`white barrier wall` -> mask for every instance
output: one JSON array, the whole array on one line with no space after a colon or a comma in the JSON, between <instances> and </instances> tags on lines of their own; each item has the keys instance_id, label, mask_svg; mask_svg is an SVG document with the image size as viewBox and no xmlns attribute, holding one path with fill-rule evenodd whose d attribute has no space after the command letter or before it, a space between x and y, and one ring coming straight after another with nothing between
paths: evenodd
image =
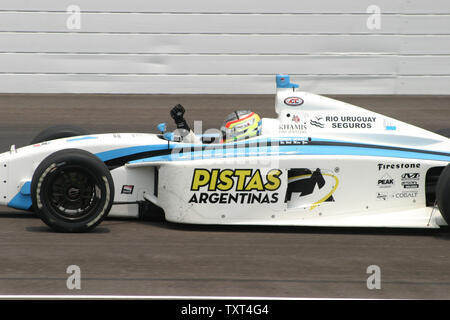
<instances>
[{"instance_id":1,"label":"white barrier wall","mask_svg":"<svg viewBox=\"0 0 450 320\"><path fill-rule=\"evenodd\" d=\"M444 0L314 0L189 0L1 0L0 5L0 93L237 93L274 93L274 73L288 73L306 91L329 94L450 94L450 0Z\"/></svg>"}]
</instances>

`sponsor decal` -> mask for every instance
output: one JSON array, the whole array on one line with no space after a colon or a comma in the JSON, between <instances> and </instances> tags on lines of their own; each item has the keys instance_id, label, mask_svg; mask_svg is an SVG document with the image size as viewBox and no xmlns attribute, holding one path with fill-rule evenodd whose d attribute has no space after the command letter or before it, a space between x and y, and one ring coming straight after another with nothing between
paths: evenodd
<instances>
[{"instance_id":1,"label":"sponsor decal","mask_svg":"<svg viewBox=\"0 0 450 320\"><path fill-rule=\"evenodd\" d=\"M322 123L323 117L315 117L315 120L312 120L311 118L310 123L311 125L319 128L324 128L326 124Z\"/></svg>"},{"instance_id":2,"label":"sponsor decal","mask_svg":"<svg viewBox=\"0 0 450 320\"><path fill-rule=\"evenodd\" d=\"M379 201L384 201L388 200L388 193L384 192L377 192L376 200L377 199Z\"/></svg>"},{"instance_id":3,"label":"sponsor decal","mask_svg":"<svg viewBox=\"0 0 450 320\"><path fill-rule=\"evenodd\" d=\"M324 202L334 202L335 200L333 195L338 187L339 181L336 175L330 170L322 170L318 168L313 171L305 168L289 169L288 176L288 186L286 196L286 202L291 202L291 206L309 206L310 211L314 209Z\"/></svg>"},{"instance_id":4,"label":"sponsor decal","mask_svg":"<svg viewBox=\"0 0 450 320\"><path fill-rule=\"evenodd\" d=\"M376 121L376 117L370 116L325 116L325 122L330 123L333 129L372 129Z\"/></svg>"},{"instance_id":5,"label":"sponsor decal","mask_svg":"<svg viewBox=\"0 0 450 320\"><path fill-rule=\"evenodd\" d=\"M410 189L419 188L419 184L418 181L420 178L420 173L416 172L414 173L406 173L402 174L401 178L402 182L402 186L406 189Z\"/></svg>"},{"instance_id":6,"label":"sponsor decal","mask_svg":"<svg viewBox=\"0 0 450 320\"><path fill-rule=\"evenodd\" d=\"M396 122L393 120L388 119L384 119L384 122L383 120L385 130L390 131L395 131L396 129Z\"/></svg>"},{"instance_id":7,"label":"sponsor decal","mask_svg":"<svg viewBox=\"0 0 450 320\"><path fill-rule=\"evenodd\" d=\"M45 142L38 143L33 145L33 147L37 147L44 146L50 144L50 142L48 141L43 141Z\"/></svg>"},{"instance_id":8,"label":"sponsor decal","mask_svg":"<svg viewBox=\"0 0 450 320\"><path fill-rule=\"evenodd\" d=\"M379 179L378 180L377 184L379 188L391 188L393 185L394 187L394 179L393 179L386 173Z\"/></svg>"},{"instance_id":9,"label":"sponsor decal","mask_svg":"<svg viewBox=\"0 0 450 320\"><path fill-rule=\"evenodd\" d=\"M390 199L401 199L416 198L418 195L418 191L414 191L410 190L409 191L405 191L390 193L390 194L386 192L377 192L376 196L376 200L379 201L387 201Z\"/></svg>"},{"instance_id":10,"label":"sponsor decal","mask_svg":"<svg viewBox=\"0 0 450 320\"><path fill-rule=\"evenodd\" d=\"M299 97L289 97L284 100L284 104L288 105L289 106L298 106L302 104L303 104L304 100Z\"/></svg>"},{"instance_id":11,"label":"sponsor decal","mask_svg":"<svg viewBox=\"0 0 450 320\"><path fill-rule=\"evenodd\" d=\"M121 194L132 194L134 189L134 185L123 185L122 187Z\"/></svg>"},{"instance_id":12,"label":"sponsor decal","mask_svg":"<svg viewBox=\"0 0 450 320\"><path fill-rule=\"evenodd\" d=\"M419 180L420 178L420 173L416 173L418 172L414 173L406 173L402 174L401 179L404 180Z\"/></svg>"},{"instance_id":13,"label":"sponsor decal","mask_svg":"<svg viewBox=\"0 0 450 320\"><path fill-rule=\"evenodd\" d=\"M259 169L195 169L193 175L191 185L191 189L194 193L188 202L200 204L250 204L277 203L279 199L279 195L277 191L282 183L280 178L282 171L278 169L272 169L263 175Z\"/></svg>"},{"instance_id":14,"label":"sponsor decal","mask_svg":"<svg viewBox=\"0 0 450 320\"><path fill-rule=\"evenodd\" d=\"M292 117L292 121L296 123L300 123L300 121L301 121L299 116L297 115L293 115Z\"/></svg>"},{"instance_id":15,"label":"sponsor decal","mask_svg":"<svg viewBox=\"0 0 450 320\"><path fill-rule=\"evenodd\" d=\"M308 138L281 138L279 142L279 145L307 145L309 142Z\"/></svg>"},{"instance_id":16,"label":"sponsor decal","mask_svg":"<svg viewBox=\"0 0 450 320\"><path fill-rule=\"evenodd\" d=\"M281 124L279 127L281 133L306 133L307 127L306 129L306 125L302 124Z\"/></svg>"},{"instance_id":17,"label":"sponsor decal","mask_svg":"<svg viewBox=\"0 0 450 320\"><path fill-rule=\"evenodd\" d=\"M419 188L419 185L417 181L405 181L401 183L404 189L410 189Z\"/></svg>"},{"instance_id":18,"label":"sponsor decal","mask_svg":"<svg viewBox=\"0 0 450 320\"><path fill-rule=\"evenodd\" d=\"M377 163L378 169L379 171L383 170L396 169L420 169L420 163L379 163L378 165Z\"/></svg>"},{"instance_id":19,"label":"sponsor decal","mask_svg":"<svg viewBox=\"0 0 450 320\"><path fill-rule=\"evenodd\" d=\"M287 123L281 123L279 126L279 133L298 134L306 134L307 130L307 126L306 122L303 118L296 114L292 114L288 113L285 116L291 120Z\"/></svg>"},{"instance_id":20,"label":"sponsor decal","mask_svg":"<svg viewBox=\"0 0 450 320\"><path fill-rule=\"evenodd\" d=\"M397 193L396 193L391 196L394 198L400 199L411 198L416 198L418 194L418 192L416 191L405 191Z\"/></svg>"}]
</instances>

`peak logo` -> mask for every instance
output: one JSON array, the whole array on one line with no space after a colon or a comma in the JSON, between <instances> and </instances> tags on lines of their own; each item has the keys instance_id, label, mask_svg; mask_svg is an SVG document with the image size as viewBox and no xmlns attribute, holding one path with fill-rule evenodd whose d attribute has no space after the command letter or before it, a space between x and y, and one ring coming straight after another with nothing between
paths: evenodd
<instances>
[{"instance_id":1,"label":"peak logo","mask_svg":"<svg viewBox=\"0 0 450 320\"><path fill-rule=\"evenodd\" d=\"M389 188L393 186L394 184L394 179L392 179L387 173L383 175L382 178L379 179L377 185L381 188Z\"/></svg>"},{"instance_id":2,"label":"peak logo","mask_svg":"<svg viewBox=\"0 0 450 320\"><path fill-rule=\"evenodd\" d=\"M291 169L288 174L288 187L286 197L289 207L308 207L312 210L324 202L335 202L333 195L337 188L338 188L339 182L338 178L330 171L323 171L318 168L314 171L307 169Z\"/></svg>"},{"instance_id":3,"label":"peak logo","mask_svg":"<svg viewBox=\"0 0 450 320\"><path fill-rule=\"evenodd\" d=\"M289 106L297 106L302 105L304 101L299 97L289 97L284 100L284 104L288 105Z\"/></svg>"}]
</instances>

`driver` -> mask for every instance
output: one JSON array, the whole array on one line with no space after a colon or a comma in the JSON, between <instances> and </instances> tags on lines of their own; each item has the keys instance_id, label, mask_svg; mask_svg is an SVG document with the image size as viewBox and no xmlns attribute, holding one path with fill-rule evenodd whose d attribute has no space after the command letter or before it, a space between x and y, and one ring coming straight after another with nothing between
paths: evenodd
<instances>
[{"instance_id":1,"label":"driver","mask_svg":"<svg viewBox=\"0 0 450 320\"><path fill-rule=\"evenodd\" d=\"M254 137L260 134L261 130L261 120L258 114L248 110L239 110L231 113L227 116L221 128L222 136L221 142L227 143L237 141ZM181 134L183 142L192 143L202 143L201 141L192 131L184 118L185 109L182 105L178 104L170 111L170 115L174 120L178 130Z\"/></svg>"},{"instance_id":2,"label":"driver","mask_svg":"<svg viewBox=\"0 0 450 320\"><path fill-rule=\"evenodd\" d=\"M221 128L223 140L225 143L237 141L254 137L260 134L261 128L261 120L258 114L248 110L239 110L231 113L227 116Z\"/></svg>"}]
</instances>

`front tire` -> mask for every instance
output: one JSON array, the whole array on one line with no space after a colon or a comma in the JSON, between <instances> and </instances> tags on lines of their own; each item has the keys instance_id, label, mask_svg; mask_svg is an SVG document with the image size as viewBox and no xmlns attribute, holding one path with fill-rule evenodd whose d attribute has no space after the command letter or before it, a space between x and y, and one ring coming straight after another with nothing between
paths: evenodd
<instances>
[{"instance_id":1,"label":"front tire","mask_svg":"<svg viewBox=\"0 0 450 320\"><path fill-rule=\"evenodd\" d=\"M436 189L436 198L438 207L446 223L450 226L450 163L442 172L439 178Z\"/></svg>"},{"instance_id":2,"label":"front tire","mask_svg":"<svg viewBox=\"0 0 450 320\"><path fill-rule=\"evenodd\" d=\"M70 125L56 125L45 129L35 136L35 137L30 144L36 144L41 142L70 137L87 135L91 133L85 129L76 126Z\"/></svg>"},{"instance_id":3,"label":"front tire","mask_svg":"<svg viewBox=\"0 0 450 320\"><path fill-rule=\"evenodd\" d=\"M44 159L34 172L31 185L31 192L34 211L49 226L56 231L63 232L86 232L95 228L108 214L113 203L114 193L114 185L110 172L104 163L94 155L86 151L77 149L66 149L54 153Z\"/></svg>"}]
</instances>

